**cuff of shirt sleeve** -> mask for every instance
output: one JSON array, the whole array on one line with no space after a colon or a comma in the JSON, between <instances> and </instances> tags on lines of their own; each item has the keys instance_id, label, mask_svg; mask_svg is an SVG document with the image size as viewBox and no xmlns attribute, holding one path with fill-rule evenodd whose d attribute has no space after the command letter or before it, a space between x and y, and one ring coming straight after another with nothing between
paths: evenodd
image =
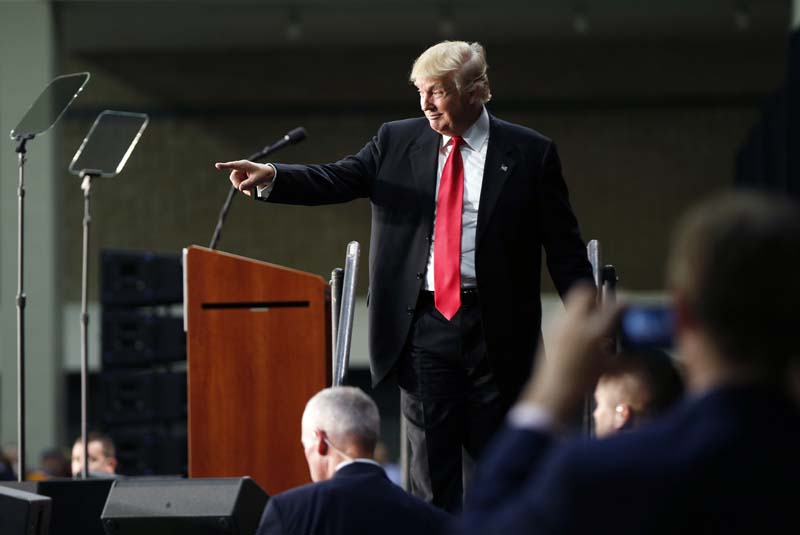
<instances>
[{"instance_id":1,"label":"cuff of shirt sleeve","mask_svg":"<svg viewBox=\"0 0 800 535\"><path fill-rule=\"evenodd\" d=\"M272 163L267 163L267 165L272 168L274 174L273 178L271 182L265 186L256 188L257 192L257 197L261 199L267 199L271 192L274 186L275 182L277 178L277 170Z\"/></svg>"},{"instance_id":2,"label":"cuff of shirt sleeve","mask_svg":"<svg viewBox=\"0 0 800 535\"><path fill-rule=\"evenodd\" d=\"M517 403L508 414L508 422L510 426L521 429L543 432L553 434L558 433L558 426L553 415L541 406L531 403Z\"/></svg>"}]
</instances>

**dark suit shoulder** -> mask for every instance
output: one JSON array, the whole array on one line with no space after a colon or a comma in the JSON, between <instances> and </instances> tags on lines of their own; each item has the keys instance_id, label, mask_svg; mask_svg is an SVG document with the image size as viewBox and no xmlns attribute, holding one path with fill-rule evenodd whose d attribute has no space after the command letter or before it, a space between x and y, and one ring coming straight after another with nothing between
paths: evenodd
<instances>
[{"instance_id":1,"label":"dark suit shoulder","mask_svg":"<svg viewBox=\"0 0 800 535\"><path fill-rule=\"evenodd\" d=\"M515 138L519 140L543 144L552 144L552 139L533 129L528 127L500 119L492 115L490 120L494 127L502 130L503 134L511 138Z\"/></svg>"},{"instance_id":2,"label":"dark suit shoulder","mask_svg":"<svg viewBox=\"0 0 800 535\"><path fill-rule=\"evenodd\" d=\"M430 127L427 119L423 115L423 117L410 118L392 121L384 123L383 127L390 130L400 133L415 133L424 132L430 129Z\"/></svg>"},{"instance_id":3,"label":"dark suit shoulder","mask_svg":"<svg viewBox=\"0 0 800 535\"><path fill-rule=\"evenodd\" d=\"M285 533L332 535L346 534L351 535L375 533L375 526L391 520L389 524L381 528L380 532L389 535L410 533L416 531L433 534L442 532L450 517L445 513L410 495L387 479L382 468L361 463L343 468L331 479L294 488L273 497L274 507L279 510Z\"/></svg>"},{"instance_id":4,"label":"dark suit shoulder","mask_svg":"<svg viewBox=\"0 0 800 535\"><path fill-rule=\"evenodd\" d=\"M431 138L437 134L429 127L427 119L420 117L391 121L383 124L379 130L376 138L380 147L385 147L392 146L396 149L401 149L418 140L423 139Z\"/></svg>"}]
</instances>

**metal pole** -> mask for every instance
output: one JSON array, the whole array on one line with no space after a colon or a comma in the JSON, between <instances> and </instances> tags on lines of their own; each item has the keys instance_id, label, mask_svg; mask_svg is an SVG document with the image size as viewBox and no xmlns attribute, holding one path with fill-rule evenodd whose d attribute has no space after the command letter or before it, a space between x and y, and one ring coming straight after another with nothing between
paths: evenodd
<instances>
[{"instance_id":1,"label":"metal pole","mask_svg":"<svg viewBox=\"0 0 800 535\"><path fill-rule=\"evenodd\" d=\"M405 418L401 413L400 422L400 461L401 483L401 487L405 490L410 492L410 475L409 452L407 430L407 423Z\"/></svg>"},{"instance_id":2,"label":"metal pole","mask_svg":"<svg viewBox=\"0 0 800 535\"><path fill-rule=\"evenodd\" d=\"M600 244L598 240L590 240L587 245L587 255L592 268L593 276L596 289L597 301L601 304L603 297L603 274L601 248ZM587 392L584 398L583 418L582 419L583 434L588 437L594 436L594 423L593 419L594 401L592 392Z\"/></svg>"},{"instance_id":3,"label":"metal pole","mask_svg":"<svg viewBox=\"0 0 800 535\"><path fill-rule=\"evenodd\" d=\"M210 249L214 250L216 249L221 235L221 231L226 217L231 205L234 196L237 190L235 187L231 186L228 193L225 201L220 211L215 229L210 242L209 247Z\"/></svg>"},{"instance_id":4,"label":"metal pole","mask_svg":"<svg viewBox=\"0 0 800 535\"><path fill-rule=\"evenodd\" d=\"M18 405L18 428L17 432L18 466L18 481L23 481L26 473L25 406L25 316L26 296L24 292L24 198L25 194L24 183L24 167L26 160L26 143L32 136L19 138L19 144L16 150L18 154L19 170L18 199L18 286L16 299L17 313L17 359L18 379L17 383Z\"/></svg>"},{"instance_id":5,"label":"metal pole","mask_svg":"<svg viewBox=\"0 0 800 535\"><path fill-rule=\"evenodd\" d=\"M603 281L602 294L601 298L603 303L612 304L616 302L616 288L619 278L615 267L609 264L603 267ZM619 337L615 335L613 341L615 352L619 353L621 349L620 346Z\"/></svg>"},{"instance_id":6,"label":"metal pole","mask_svg":"<svg viewBox=\"0 0 800 535\"><path fill-rule=\"evenodd\" d=\"M336 353L337 349L337 338L342 294L343 268L336 268L332 270L330 283L331 287L331 333L332 347L334 351L334 357L332 360L332 382L339 376L339 371L337 365L339 360Z\"/></svg>"},{"instance_id":7,"label":"metal pole","mask_svg":"<svg viewBox=\"0 0 800 535\"><path fill-rule=\"evenodd\" d=\"M88 466L89 462L88 449L87 411L88 401L88 326L89 322L88 305L88 268L89 234L91 220L90 213L90 199L91 175L85 173L81 186L84 196L83 240L82 259L81 321L81 446L83 453L83 462L81 472L81 479L88 479Z\"/></svg>"},{"instance_id":8,"label":"metal pole","mask_svg":"<svg viewBox=\"0 0 800 535\"><path fill-rule=\"evenodd\" d=\"M606 265L603 269L602 302L607 303L616 303L616 287L619 279L617 274L616 269L613 265Z\"/></svg>"},{"instance_id":9,"label":"metal pole","mask_svg":"<svg viewBox=\"0 0 800 535\"><path fill-rule=\"evenodd\" d=\"M596 240L590 240L587 245L587 255L592 268L594 281L599 297L602 286L602 276L601 253L600 243Z\"/></svg>"},{"instance_id":10,"label":"metal pole","mask_svg":"<svg viewBox=\"0 0 800 535\"><path fill-rule=\"evenodd\" d=\"M347 247L342 294L341 314L339 320L336 351L336 365L338 373L333 379L334 386L339 386L343 384L349 367L349 358L355 302L355 293L356 279L360 249L359 242L351 241Z\"/></svg>"}]
</instances>

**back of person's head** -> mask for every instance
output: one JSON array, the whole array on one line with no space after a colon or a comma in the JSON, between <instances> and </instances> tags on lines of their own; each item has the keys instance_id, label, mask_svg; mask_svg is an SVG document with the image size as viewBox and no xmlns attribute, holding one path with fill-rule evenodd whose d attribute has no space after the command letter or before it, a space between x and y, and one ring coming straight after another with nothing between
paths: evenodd
<instances>
[{"instance_id":1,"label":"back of person's head","mask_svg":"<svg viewBox=\"0 0 800 535\"><path fill-rule=\"evenodd\" d=\"M797 205L787 200L753 193L741 193L724 196L701 204L689 212L678 227L669 263L669 281L675 294L695 323L705 334L726 364L750 370L755 374L773 379L784 377L789 360L798 353L796 308L800 300L800 214Z\"/></svg>"},{"instance_id":2,"label":"back of person's head","mask_svg":"<svg viewBox=\"0 0 800 535\"><path fill-rule=\"evenodd\" d=\"M49 448L42 452L40 461L42 471L46 476L53 477L68 477L71 475L69 463L67 457L62 449L58 448Z\"/></svg>"},{"instance_id":3,"label":"back of person's head","mask_svg":"<svg viewBox=\"0 0 800 535\"><path fill-rule=\"evenodd\" d=\"M11 480L16 480L16 475L14 469L10 460L2 449L0 449L0 481Z\"/></svg>"},{"instance_id":4,"label":"back of person's head","mask_svg":"<svg viewBox=\"0 0 800 535\"><path fill-rule=\"evenodd\" d=\"M336 447L343 449L349 446L354 447L364 455L372 456L379 437L380 427L380 419L377 407L374 401L360 389L353 387L330 387L319 392L309 400L304 411L302 425L304 431L319 429L324 431Z\"/></svg>"},{"instance_id":5,"label":"back of person's head","mask_svg":"<svg viewBox=\"0 0 800 535\"><path fill-rule=\"evenodd\" d=\"M666 353L656 349L643 350L624 352L615 358L614 366L601 376L595 389L596 408L594 414L595 430L598 437L604 437L624 429L633 429L665 412L683 397L684 389L683 380L672 358Z\"/></svg>"}]
</instances>

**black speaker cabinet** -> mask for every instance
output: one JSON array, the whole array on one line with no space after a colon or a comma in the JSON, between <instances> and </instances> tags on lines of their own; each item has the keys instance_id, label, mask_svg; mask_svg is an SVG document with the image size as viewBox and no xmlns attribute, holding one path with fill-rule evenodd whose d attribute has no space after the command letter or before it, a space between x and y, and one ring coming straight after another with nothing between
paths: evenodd
<instances>
[{"instance_id":1,"label":"black speaker cabinet","mask_svg":"<svg viewBox=\"0 0 800 535\"><path fill-rule=\"evenodd\" d=\"M0 485L0 532L4 535L48 535L51 506L51 499L37 494Z\"/></svg>"},{"instance_id":2,"label":"black speaker cabinet","mask_svg":"<svg viewBox=\"0 0 800 535\"><path fill-rule=\"evenodd\" d=\"M100 517L111 487L113 480L105 479L74 480L69 479L54 479L42 481L32 481L3 483L3 487L10 487L28 491L52 501L50 508L50 535L69 535L73 534L90 535L104 535L103 526ZM0 534L6 534L5 530L0 529Z\"/></svg>"},{"instance_id":3,"label":"black speaker cabinet","mask_svg":"<svg viewBox=\"0 0 800 535\"><path fill-rule=\"evenodd\" d=\"M105 370L110 367L149 366L154 364L184 360L186 359L186 346L182 317L155 313L136 309L104 307L102 315L102 359Z\"/></svg>"},{"instance_id":4,"label":"black speaker cabinet","mask_svg":"<svg viewBox=\"0 0 800 535\"><path fill-rule=\"evenodd\" d=\"M182 421L186 422L187 412L187 380L185 372L157 372L141 370L116 370L100 373L100 388L102 400L102 420L108 426L125 424Z\"/></svg>"},{"instance_id":5,"label":"black speaker cabinet","mask_svg":"<svg viewBox=\"0 0 800 535\"><path fill-rule=\"evenodd\" d=\"M182 270L180 254L157 254L145 251L126 251L104 250L101 254L101 300L104 305L155 305L182 302Z\"/></svg>"},{"instance_id":6,"label":"black speaker cabinet","mask_svg":"<svg viewBox=\"0 0 800 535\"><path fill-rule=\"evenodd\" d=\"M269 496L249 477L174 480L176 479L119 480L114 483L102 515L102 521L107 535L179 535L188 534L251 535L255 533Z\"/></svg>"}]
</instances>

